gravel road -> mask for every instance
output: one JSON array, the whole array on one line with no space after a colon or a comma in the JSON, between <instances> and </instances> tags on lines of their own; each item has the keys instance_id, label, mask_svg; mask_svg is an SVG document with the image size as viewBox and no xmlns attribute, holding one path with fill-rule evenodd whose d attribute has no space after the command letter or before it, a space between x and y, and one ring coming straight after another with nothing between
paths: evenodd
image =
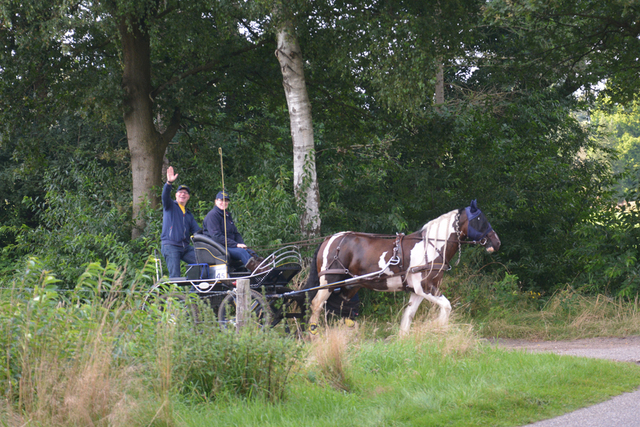
<instances>
[{"instance_id":1,"label":"gravel road","mask_svg":"<svg viewBox=\"0 0 640 427\"><path fill-rule=\"evenodd\" d=\"M500 339L490 341L500 347L511 349L520 349L532 352L550 352L562 355L608 359L623 362L640 363L640 336L621 338L604 338L582 339L570 341L552 341L534 342L522 340ZM530 424L527 426L544 427L640 427L640 389L634 392L626 393L596 405L578 410L558 417Z\"/></svg>"}]
</instances>

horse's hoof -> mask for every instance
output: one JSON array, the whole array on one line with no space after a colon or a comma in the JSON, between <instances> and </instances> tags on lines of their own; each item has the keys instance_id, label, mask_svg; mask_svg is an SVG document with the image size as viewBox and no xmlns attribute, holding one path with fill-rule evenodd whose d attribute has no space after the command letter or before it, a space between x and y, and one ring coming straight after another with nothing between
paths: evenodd
<instances>
[{"instance_id":1,"label":"horse's hoof","mask_svg":"<svg viewBox=\"0 0 640 427\"><path fill-rule=\"evenodd\" d=\"M313 335L317 335L318 333L318 325L315 323L313 323L309 325L309 332Z\"/></svg>"}]
</instances>

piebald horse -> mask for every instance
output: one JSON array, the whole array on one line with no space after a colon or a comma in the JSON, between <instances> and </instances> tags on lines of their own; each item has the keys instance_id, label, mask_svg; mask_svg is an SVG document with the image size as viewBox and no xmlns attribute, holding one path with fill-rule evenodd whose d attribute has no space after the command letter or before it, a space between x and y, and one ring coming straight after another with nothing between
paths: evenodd
<instances>
[{"instance_id":1,"label":"piebald horse","mask_svg":"<svg viewBox=\"0 0 640 427\"><path fill-rule=\"evenodd\" d=\"M349 301L361 287L388 292L405 291L411 293L410 300L401 320L400 331L402 335L409 331L411 323L422 300L426 299L440 307L438 321L443 325L448 322L451 306L449 300L441 293L439 288L445 271L450 269L450 261L460 249L463 241L480 244L490 253L498 250L501 243L499 238L484 215L474 199L468 207L449 212L427 223L419 230L406 236L399 234L395 236L370 234L354 232L341 232L326 238L318 248L312 262L310 274L305 289L318 288L311 302L311 315L309 321L309 329L312 334L317 333L319 316L323 305L330 296L333 289L340 287L340 291L345 301Z\"/></svg>"}]
</instances>

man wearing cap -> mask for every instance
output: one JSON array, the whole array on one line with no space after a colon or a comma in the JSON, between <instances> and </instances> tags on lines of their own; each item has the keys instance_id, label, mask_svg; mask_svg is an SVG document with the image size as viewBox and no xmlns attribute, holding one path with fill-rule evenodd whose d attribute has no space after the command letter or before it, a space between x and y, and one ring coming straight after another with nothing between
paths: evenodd
<instances>
[{"instance_id":1,"label":"man wearing cap","mask_svg":"<svg viewBox=\"0 0 640 427\"><path fill-rule=\"evenodd\" d=\"M175 196L175 201L171 199L172 185L179 175L174 173L173 167L167 168L167 181L164 186L162 194L163 216L163 224L161 238L161 252L165 259L169 273L170 278L181 276L180 260L182 260L189 264L196 264L195 250L190 243L190 236L201 229L190 211L185 208L190 198L190 189L185 185L181 185L177 188Z\"/></svg>"},{"instance_id":2,"label":"man wearing cap","mask_svg":"<svg viewBox=\"0 0 640 427\"><path fill-rule=\"evenodd\" d=\"M224 247L226 246L228 253L232 258L241 260L247 269L253 272L259 264L259 260L255 258L248 248L234 223L231 215L228 209L229 205L229 196L227 192L223 190L216 195L215 206L206 216L203 222L203 232ZM259 273L265 269L261 269L255 273Z\"/></svg>"}]
</instances>

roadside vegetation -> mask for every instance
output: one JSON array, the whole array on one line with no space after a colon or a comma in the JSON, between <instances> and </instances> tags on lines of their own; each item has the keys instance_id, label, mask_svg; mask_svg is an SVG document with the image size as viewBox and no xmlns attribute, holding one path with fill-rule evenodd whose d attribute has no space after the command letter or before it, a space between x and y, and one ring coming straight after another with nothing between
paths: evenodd
<instances>
[{"instance_id":1,"label":"roadside vegetation","mask_svg":"<svg viewBox=\"0 0 640 427\"><path fill-rule=\"evenodd\" d=\"M202 322L194 325L184 304L143 299L154 272L149 268L129 275L114 265L89 264L73 290L59 291L54 274L32 258L13 282L4 282L0 307L0 344L2 352L0 420L7 426L37 425L48 426L98 425L109 426L205 426L215 420L217 425L398 425L437 424L518 426L607 399L640 386L640 367L631 364L502 350L485 342L482 337L554 339L639 333L638 302L581 296L568 289L548 297L520 291L514 277L507 275L501 280L472 280L466 270L450 277L446 286L454 304L454 317L448 328L438 328L432 321L435 314L428 304L421 308L409 336L398 336L398 318L403 302L388 303L388 317L363 313L353 328L331 319L316 339L285 334L278 328L266 331L248 330L239 334L218 327L212 312L201 307Z\"/></svg>"}]
</instances>

